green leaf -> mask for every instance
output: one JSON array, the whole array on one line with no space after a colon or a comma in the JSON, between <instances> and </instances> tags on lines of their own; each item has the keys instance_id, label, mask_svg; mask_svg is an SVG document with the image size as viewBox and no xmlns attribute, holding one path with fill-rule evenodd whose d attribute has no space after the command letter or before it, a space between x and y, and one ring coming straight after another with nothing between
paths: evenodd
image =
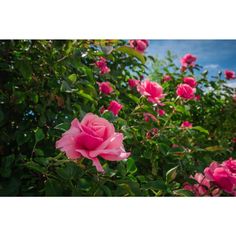
<instances>
[{"instance_id":1,"label":"green leaf","mask_svg":"<svg viewBox=\"0 0 236 236\"><path fill-rule=\"evenodd\" d=\"M197 130L203 133L208 134L209 134L208 130L207 130L200 126L195 126L190 129L192 129Z\"/></svg>"},{"instance_id":2,"label":"green leaf","mask_svg":"<svg viewBox=\"0 0 236 236\"><path fill-rule=\"evenodd\" d=\"M128 158L126 163L127 165L127 173L129 173L134 174L137 170L137 166L136 168L135 162L132 158Z\"/></svg>"},{"instance_id":3,"label":"green leaf","mask_svg":"<svg viewBox=\"0 0 236 236\"><path fill-rule=\"evenodd\" d=\"M45 192L46 196L61 196L63 192L62 186L56 181L52 179L48 179L45 184Z\"/></svg>"},{"instance_id":4,"label":"green leaf","mask_svg":"<svg viewBox=\"0 0 236 236\"><path fill-rule=\"evenodd\" d=\"M6 178L11 176L13 164L15 159L15 155L11 154L13 155L10 155L5 157L1 157L2 161L1 159L1 163L0 172L1 176Z\"/></svg>"},{"instance_id":5,"label":"green leaf","mask_svg":"<svg viewBox=\"0 0 236 236\"><path fill-rule=\"evenodd\" d=\"M18 65L17 65L19 69L19 70L25 79L30 80L32 77L32 69L30 63L24 60L25 61L18 62Z\"/></svg>"},{"instance_id":6,"label":"green leaf","mask_svg":"<svg viewBox=\"0 0 236 236\"><path fill-rule=\"evenodd\" d=\"M135 57L144 64L145 64L145 60L146 61L144 56L141 53L134 49L130 47L126 46L122 46L118 48L115 50L128 54L130 56Z\"/></svg>"},{"instance_id":7,"label":"green leaf","mask_svg":"<svg viewBox=\"0 0 236 236\"><path fill-rule=\"evenodd\" d=\"M56 129L60 130L64 132L68 130L70 126L70 124L68 123L61 123L57 125L53 128Z\"/></svg>"},{"instance_id":8,"label":"green leaf","mask_svg":"<svg viewBox=\"0 0 236 236\"><path fill-rule=\"evenodd\" d=\"M139 98L129 93L130 94L127 94L128 97L137 104L139 104L140 100Z\"/></svg>"},{"instance_id":9,"label":"green leaf","mask_svg":"<svg viewBox=\"0 0 236 236\"><path fill-rule=\"evenodd\" d=\"M166 175L166 179L167 183L169 183L175 179L177 175L177 170L178 166L177 166L173 168L168 171L167 171Z\"/></svg>"},{"instance_id":10,"label":"green leaf","mask_svg":"<svg viewBox=\"0 0 236 236\"><path fill-rule=\"evenodd\" d=\"M205 150L213 152L216 151L220 151L225 150L225 148L220 146L210 146L206 148L205 149Z\"/></svg>"},{"instance_id":11,"label":"green leaf","mask_svg":"<svg viewBox=\"0 0 236 236\"><path fill-rule=\"evenodd\" d=\"M94 102L94 98L88 94L86 93L82 90L80 90L77 94L86 99L87 100Z\"/></svg>"},{"instance_id":12,"label":"green leaf","mask_svg":"<svg viewBox=\"0 0 236 236\"><path fill-rule=\"evenodd\" d=\"M42 173L46 172L47 169L39 164L33 161L25 163L25 166L29 169L35 172L37 172L41 174L44 174Z\"/></svg>"},{"instance_id":13,"label":"green leaf","mask_svg":"<svg viewBox=\"0 0 236 236\"><path fill-rule=\"evenodd\" d=\"M194 194L190 191L182 189L178 189L180 190L176 190L172 193L174 193L174 195L181 196L194 196Z\"/></svg>"},{"instance_id":14,"label":"green leaf","mask_svg":"<svg viewBox=\"0 0 236 236\"><path fill-rule=\"evenodd\" d=\"M75 83L77 79L77 78L76 74L72 74L68 76L68 79L71 83Z\"/></svg>"},{"instance_id":15,"label":"green leaf","mask_svg":"<svg viewBox=\"0 0 236 236\"><path fill-rule=\"evenodd\" d=\"M43 140L45 136L42 129L41 128L37 128L34 132L35 132L35 142L37 143L42 140Z\"/></svg>"}]
</instances>

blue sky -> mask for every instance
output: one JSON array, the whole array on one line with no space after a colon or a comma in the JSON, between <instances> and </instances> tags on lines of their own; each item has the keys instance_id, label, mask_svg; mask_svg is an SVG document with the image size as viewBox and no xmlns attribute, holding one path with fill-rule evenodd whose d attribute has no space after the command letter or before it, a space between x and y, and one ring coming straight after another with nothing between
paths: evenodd
<instances>
[{"instance_id":1,"label":"blue sky","mask_svg":"<svg viewBox=\"0 0 236 236\"><path fill-rule=\"evenodd\" d=\"M216 75L220 70L223 71L226 69L228 69L236 71L236 40L150 40L150 45L146 53L154 56L158 55L160 59L164 58L167 50L169 50L178 57L176 61L180 65L179 61L181 57L187 53L190 53L197 56L197 63L207 69L209 70L209 75ZM229 82L234 88L236 85L236 80Z\"/></svg>"}]
</instances>

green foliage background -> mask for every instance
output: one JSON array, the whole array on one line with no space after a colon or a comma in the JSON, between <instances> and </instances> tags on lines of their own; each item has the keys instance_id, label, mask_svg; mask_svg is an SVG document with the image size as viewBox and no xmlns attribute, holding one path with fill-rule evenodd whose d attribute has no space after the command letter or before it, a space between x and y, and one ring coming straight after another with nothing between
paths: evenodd
<instances>
[{"instance_id":1,"label":"green foliage background","mask_svg":"<svg viewBox=\"0 0 236 236\"><path fill-rule=\"evenodd\" d=\"M0 41L0 157L0 195L5 196L183 196L191 196L190 192L182 190L183 183L190 181L189 176L201 171L214 160L219 161L227 160L229 156L236 157L236 152L231 140L236 134L236 105L232 98L233 90L226 86L221 74L217 75L213 81L209 80L207 71L202 71L200 66L182 73L174 63L174 58L169 51L164 61L148 56L144 56L128 46L126 41L120 40L96 40L56 41L50 40L36 41ZM98 110L103 106L107 107L111 100L117 100L124 106L118 117L114 117L110 112L105 112L102 116L113 123L117 131L124 133L125 138L124 143L127 151L131 151L132 155L126 161L114 162L101 161L106 172L104 175L97 172L89 160L84 159L75 163L69 160L55 148L55 143L69 127L71 121L76 117L81 120L85 114L89 112L100 115ZM162 117L157 117L156 110L151 104L134 89L130 89L126 83L129 78L139 78L147 75L162 85L166 96L164 100L166 115ZM186 102L176 98L175 89L185 76L193 76L198 80L197 94L201 95L200 101L190 101ZM99 94L97 82L108 81L113 85L115 91L112 95L106 96ZM100 56L105 57L111 70L109 74L101 75L95 65ZM158 118L157 122L145 122L143 118L143 112L149 112ZM158 128L159 134L151 139L146 139L146 133L153 128ZM193 123L193 129L181 129L180 125L185 119ZM173 79L165 83L161 83L164 74L170 75ZM146 66L147 62L152 64L151 70ZM172 147L175 143L179 147Z\"/></svg>"}]
</instances>

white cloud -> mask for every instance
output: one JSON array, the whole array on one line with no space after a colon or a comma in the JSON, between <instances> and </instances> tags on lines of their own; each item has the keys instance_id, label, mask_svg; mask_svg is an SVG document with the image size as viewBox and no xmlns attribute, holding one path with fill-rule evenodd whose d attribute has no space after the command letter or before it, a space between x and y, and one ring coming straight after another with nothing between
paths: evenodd
<instances>
[{"instance_id":1,"label":"white cloud","mask_svg":"<svg viewBox=\"0 0 236 236\"><path fill-rule=\"evenodd\" d=\"M219 69L220 67L220 65L216 64L208 64L204 66L204 69Z\"/></svg>"}]
</instances>

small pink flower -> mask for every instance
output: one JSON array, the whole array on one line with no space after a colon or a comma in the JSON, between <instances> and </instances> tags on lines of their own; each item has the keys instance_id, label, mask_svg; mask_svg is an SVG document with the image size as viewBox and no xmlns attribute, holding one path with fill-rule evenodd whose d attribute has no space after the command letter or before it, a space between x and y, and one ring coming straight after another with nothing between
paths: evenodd
<instances>
[{"instance_id":1,"label":"small pink flower","mask_svg":"<svg viewBox=\"0 0 236 236\"><path fill-rule=\"evenodd\" d=\"M117 116L119 112L122 108L123 106L119 103L118 102L113 100L114 101L111 101L109 106L108 106L107 110L111 111L115 116Z\"/></svg>"},{"instance_id":2,"label":"small pink flower","mask_svg":"<svg viewBox=\"0 0 236 236\"><path fill-rule=\"evenodd\" d=\"M99 58L101 59L94 64L100 69L100 74L105 74L110 72L110 70L107 66L106 59L102 57Z\"/></svg>"},{"instance_id":3,"label":"small pink flower","mask_svg":"<svg viewBox=\"0 0 236 236\"><path fill-rule=\"evenodd\" d=\"M176 94L180 97L184 99L189 100L194 98L195 89L190 86L187 84L179 84L177 87Z\"/></svg>"},{"instance_id":4,"label":"small pink flower","mask_svg":"<svg viewBox=\"0 0 236 236\"><path fill-rule=\"evenodd\" d=\"M209 190L211 186L210 185L210 181L201 173L197 173L193 176L195 177L191 176L190 177L190 178L195 179L198 183L192 185L188 183L185 183L183 188L186 190L193 192L195 196L209 196Z\"/></svg>"},{"instance_id":5,"label":"small pink flower","mask_svg":"<svg viewBox=\"0 0 236 236\"><path fill-rule=\"evenodd\" d=\"M193 88L197 86L197 82L196 82L195 78L191 77L185 77L184 79L183 77L183 82L187 84Z\"/></svg>"},{"instance_id":6,"label":"small pink flower","mask_svg":"<svg viewBox=\"0 0 236 236\"><path fill-rule=\"evenodd\" d=\"M185 121L181 124L181 128L192 128L192 123L189 122L189 121Z\"/></svg>"},{"instance_id":7,"label":"small pink flower","mask_svg":"<svg viewBox=\"0 0 236 236\"><path fill-rule=\"evenodd\" d=\"M183 66L181 66L180 70L182 73L186 71L187 67Z\"/></svg>"},{"instance_id":8,"label":"small pink flower","mask_svg":"<svg viewBox=\"0 0 236 236\"><path fill-rule=\"evenodd\" d=\"M62 150L60 151L65 152L67 157L72 160L77 159L84 157L91 160L96 168L98 172L104 172L98 157L102 158L109 161L119 161L125 159L129 157L130 153L125 152L123 144L123 133L116 133L114 127L110 122L105 119L91 113L87 113L80 123L78 119L74 119L71 123L70 129L63 134L60 140L56 141L56 148Z\"/></svg>"},{"instance_id":9,"label":"small pink flower","mask_svg":"<svg viewBox=\"0 0 236 236\"><path fill-rule=\"evenodd\" d=\"M181 58L181 64L184 68L185 67L191 66L191 67L195 66L195 63L197 59L197 57L193 55L188 53L188 54L185 55L185 56Z\"/></svg>"},{"instance_id":10,"label":"small pink flower","mask_svg":"<svg viewBox=\"0 0 236 236\"><path fill-rule=\"evenodd\" d=\"M236 137L234 138L232 138L232 143L236 143Z\"/></svg>"},{"instance_id":11,"label":"small pink flower","mask_svg":"<svg viewBox=\"0 0 236 236\"><path fill-rule=\"evenodd\" d=\"M153 115L150 113L144 113L143 116L144 116L144 120L147 122L151 121L150 120L150 119L154 121L157 121L157 118Z\"/></svg>"},{"instance_id":12,"label":"small pink flower","mask_svg":"<svg viewBox=\"0 0 236 236\"><path fill-rule=\"evenodd\" d=\"M99 89L99 91L107 95L113 92L113 89L110 83L111 82L103 82L99 83L98 81Z\"/></svg>"},{"instance_id":13,"label":"small pink flower","mask_svg":"<svg viewBox=\"0 0 236 236\"><path fill-rule=\"evenodd\" d=\"M105 110L106 110L104 106L102 106L99 111L100 114L103 114Z\"/></svg>"},{"instance_id":14,"label":"small pink flower","mask_svg":"<svg viewBox=\"0 0 236 236\"><path fill-rule=\"evenodd\" d=\"M131 48L133 48L141 53L145 53L144 52L149 45L149 44L148 40L130 40L129 43Z\"/></svg>"},{"instance_id":15,"label":"small pink flower","mask_svg":"<svg viewBox=\"0 0 236 236\"><path fill-rule=\"evenodd\" d=\"M195 95L194 98L197 102L198 101L201 99L201 96L199 95Z\"/></svg>"},{"instance_id":16,"label":"small pink flower","mask_svg":"<svg viewBox=\"0 0 236 236\"><path fill-rule=\"evenodd\" d=\"M145 96L147 97L149 102L154 103L161 104L160 99L164 98L165 94L163 94L163 89L157 82L153 82L147 79L145 81L141 82L141 84L137 86L137 89L140 94Z\"/></svg>"},{"instance_id":17,"label":"small pink flower","mask_svg":"<svg viewBox=\"0 0 236 236\"><path fill-rule=\"evenodd\" d=\"M229 170L229 165L232 166L236 165L235 164L229 163L224 162L224 164L220 164L216 162L212 162L209 167L205 168L204 173L207 178L219 187L226 192L231 194L235 194L236 180L236 174L231 172L230 168Z\"/></svg>"},{"instance_id":18,"label":"small pink flower","mask_svg":"<svg viewBox=\"0 0 236 236\"><path fill-rule=\"evenodd\" d=\"M146 139L150 139L158 135L158 129L156 128L152 128L151 130L146 133Z\"/></svg>"},{"instance_id":19,"label":"small pink flower","mask_svg":"<svg viewBox=\"0 0 236 236\"><path fill-rule=\"evenodd\" d=\"M236 102L236 95L235 93L232 97L233 101Z\"/></svg>"},{"instance_id":20,"label":"small pink flower","mask_svg":"<svg viewBox=\"0 0 236 236\"><path fill-rule=\"evenodd\" d=\"M235 79L236 78L235 73L234 71L229 70L225 70L224 75L225 73L225 78L228 80Z\"/></svg>"},{"instance_id":21,"label":"small pink flower","mask_svg":"<svg viewBox=\"0 0 236 236\"><path fill-rule=\"evenodd\" d=\"M158 112L159 116L164 116L165 115L165 111L161 109L159 109Z\"/></svg>"},{"instance_id":22,"label":"small pink flower","mask_svg":"<svg viewBox=\"0 0 236 236\"><path fill-rule=\"evenodd\" d=\"M163 76L162 82L164 83L171 80L172 79L171 76L167 75Z\"/></svg>"},{"instance_id":23,"label":"small pink flower","mask_svg":"<svg viewBox=\"0 0 236 236\"><path fill-rule=\"evenodd\" d=\"M133 79L128 79L128 83L131 88L135 87L141 82L139 80Z\"/></svg>"}]
</instances>

